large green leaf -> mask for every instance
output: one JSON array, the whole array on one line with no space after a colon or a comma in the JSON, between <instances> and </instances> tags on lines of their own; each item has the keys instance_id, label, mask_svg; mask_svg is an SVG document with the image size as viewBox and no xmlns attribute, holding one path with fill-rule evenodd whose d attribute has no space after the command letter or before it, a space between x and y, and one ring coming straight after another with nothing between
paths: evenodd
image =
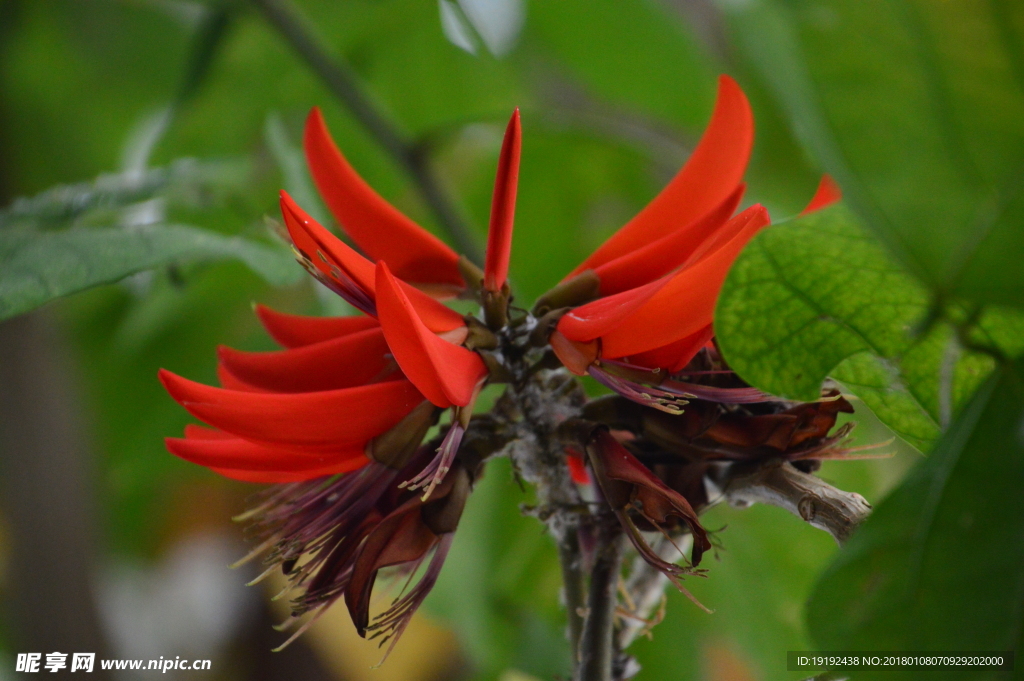
<instances>
[{"instance_id":1,"label":"large green leaf","mask_svg":"<svg viewBox=\"0 0 1024 681\"><path fill-rule=\"evenodd\" d=\"M950 322L924 324L933 311L925 287L904 271L842 205L774 226L757 236L737 260L723 287L716 314L716 333L727 360L745 380L773 394L800 400L815 399L825 378L832 377L863 400L891 429L917 448L924 450L992 368L992 361L984 355L964 349ZM970 325L973 343L998 347L1011 356L1019 352L1021 316L1013 310L994 308ZM952 307L942 312L961 325L969 325L959 308Z\"/></svg>"},{"instance_id":2,"label":"large green leaf","mask_svg":"<svg viewBox=\"0 0 1024 681\"><path fill-rule=\"evenodd\" d=\"M937 435L938 413L928 413L914 393L917 386L905 384L894 360L912 348L913 340L908 332L927 312L926 291L888 258L882 249L859 227L844 208L837 207L770 228L754 239L736 262L722 290L716 315L716 334L729 364L746 380L771 393L799 400L815 400L827 375L849 382L851 389L869 404L889 426L918 448ZM935 360L942 347L932 348L927 359Z\"/></svg>"},{"instance_id":3,"label":"large green leaf","mask_svg":"<svg viewBox=\"0 0 1024 681\"><path fill-rule=\"evenodd\" d=\"M979 301L1020 306L1024 298L1024 270L1016 264L1024 248L1021 214L1024 207L1024 4L1000 1L949 0L939 3L922 0L756 0L728 5L739 38L752 62L772 85L806 144L842 185L853 207L906 267L938 295L957 294Z\"/></svg>"},{"instance_id":4,"label":"large green leaf","mask_svg":"<svg viewBox=\"0 0 1024 681\"><path fill-rule=\"evenodd\" d=\"M808 605L808 627L822 650L885 650L1008 651L1021 646L1024 629L1024 498L1019 489L1024 470L1024 363L1001 366L980 389L926 459L891 496L884 501L851 540L821 580ZM857 672L856 679L918 679L921 672L889 669L882 673ZM965 678L962 671L929 670L928 679ZM970 679L1010 678L1005 672L975 671Z\"/></svg>"},{"instance_id":5,"label":"large green leaf","mask_svg":"<svg viewBox=\"0 0 1024 681\"><path fill-rule=\"evenodd\" d=\"M271 283L280 285L296 281L302 272L284 248L276 248L240 237L230 237L183 225L146 225L127 228L97 228L45 231L7 229L0 231L0 320L29 311L54 299L99 285L116 282L132 274L163 265L191 260L238 258Z\"/></svg>"}]
</instances>

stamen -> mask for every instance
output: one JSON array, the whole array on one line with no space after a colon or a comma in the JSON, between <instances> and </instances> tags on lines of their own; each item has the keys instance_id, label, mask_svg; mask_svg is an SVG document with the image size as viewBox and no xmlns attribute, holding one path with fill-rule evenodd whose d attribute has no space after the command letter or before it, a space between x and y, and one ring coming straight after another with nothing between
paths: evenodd
<instances>
[{"instance_id":1,"label":"stamen","mask_svg":"<svg viewBox=\"0 0 1024 681\"><path fill-rule=\"evenodd\" d=\"M689 402L681 396L634 382L608 373L593 365L587 371L596 380L617 393L630 400L642 405L675 415L683 413L683 406Z\"/></svg>"},{"instance_id":2,"label":"stamen","mask_svg":"<svg viewBox=\"0 0 1024 681\"><path fill-rule=\"evenodd\" d=\"M426 487L422 500L426 501L451 468L465 432L465 427L455 419L437 450L436 456L415 476L409 480L402 482L398 487L415 490Z\"/></svg>"},{"instance_id":3,"label":"stamen","mask_svg":"<svg viewBox=\"0 0 1024 681\"><path fill-rule=\"evenodd\" d=\"M372 297L365 291L342 270L335 265L328 263L331 271L331 277L324 274L312 261L306 254L293 247L293 251L297 260L307 272L322 284L358 309L371 316L376 317L377 313L375 303ZM326 259L321 252L317 250L317 255L326 263Z\"/></svg>"},{"instance_id":4,"label":"stamen","mask_svg":"<svg viewBox=\"0 0 1024 681\"><path fill-rule=\"evenodd\" d=\"M416 585L406 593L395 600L387 610L376 617L373 623L367 627L367 632L374 632L369 638L380 638L380 646L390 641L387 651L378 666L386 660L417 610L430 592L437 580L453 541L454 533L450 532L441 535L423 575Z\"/></svg>"}]
</instances>

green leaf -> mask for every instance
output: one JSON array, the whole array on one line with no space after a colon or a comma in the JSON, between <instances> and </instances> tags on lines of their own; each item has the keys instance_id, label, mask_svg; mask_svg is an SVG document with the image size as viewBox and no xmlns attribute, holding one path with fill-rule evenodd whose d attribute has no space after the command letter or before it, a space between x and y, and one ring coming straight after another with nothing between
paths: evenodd
<instances>
[{"instance_id":1,"label":"green leaf","mask_svg":"<svg viewBox=\"0 0 1024 681\"><path fill-rule=\"evenodd\" d=\"M735 263L722 290L716 314L716 334L727 361L745 380L771 393L800 401L818 398L822 382L828 375L844 382L875 411L886 424L912 444L921 447L937 435L938 414L922 407L917 385L907 385L895 360L914 346L910 331L928 312L927 295L921 286L891 261L877 243L860 228L846 209L839 206L772 227L755 238ZM942 349L935 348L927 357L935 362Z\"/></svg>"},{"instance_id":2,"label":"green leaf","mask_svg":"<svg viewBox=\"0 0 1024 681\"><path fill-rule=\"evenodd\" d=\"M937 445L933 454L912 471L905 482L884 501L852 538L818 585L807 608L809 630L823 650L946 650L1007 651L1020 646L1024 629L1024 497L1018 488L1024 477L1024 362L1001 366L983 385ZM919 679L919 672L889 669L882 673L858 672L857 679ZM963 678L962 673L935 669L928 676L936 679ZM971 679L1010 678L995 672L975 672Z\"/></svg>"},{"instance_id":3,"label":"green leaf","mask_svg":"<svg viewBox=\"0 0 1024 681\"><path fill-rule=\"evenodd\" d=\"M965 296L977 302L1020 306L1024 300L1024 270L1015 263L1024 248L1024 55L1024 5L1003 0L979 3L968 0L950 0L940 3L917 0L810 1L804 0L762 0L727 4L737 36L751 62L771 84L806 145L841 184L850 203L902 264L937 294Z\"/></svg>"},{"instance_id":4,"label":"green leaf","mask_svg":"<svg viewBox=\"0 0 1024 681\"><path fill-rule=\"evenodd\" d=\"M148 225L128 228L105 228L73 229L64 231L0 230L0 320L29 311L54 299L100 285L116 282L132 274L163 265L191 260L238 258L272 284L281 285L296 282L302 273L285 250L239 237L229 237L193 227L177 225Z\"/></svg>"},{"instance_id":5,"label":"green leaf","mask_svg":"<svg viewBox=\"0 0 1024 681\"><path fill-rule=\"evenodd\" d=\"M816 400L825 377L831 377L864 401L888 427L918 449L925 450L993 368L993 360L983 353L965 350L952 325L961 326L972 345L987 346L1013 357L1022 351L1023 314L1008 308L992 308L972 318L956 305L935 311L923 286L898 265L845 207L841 205L770 227L756 237L737 259L722 289L716 313L716 335L727 361L746 381L770 393L797 400Z\"/></svg>"}]
</instances>

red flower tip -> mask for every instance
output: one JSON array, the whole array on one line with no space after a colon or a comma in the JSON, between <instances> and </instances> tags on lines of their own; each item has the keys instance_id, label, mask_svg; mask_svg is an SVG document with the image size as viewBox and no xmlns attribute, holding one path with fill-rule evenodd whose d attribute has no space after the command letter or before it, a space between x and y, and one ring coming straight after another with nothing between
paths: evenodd
<instances>
[{"instance_id":1,"label":"red flower tip","mask_svg":"<svg viewBox=\"0 0 1024 681\"><path fill-rule=\"evenodd\" d=\"M248 482L280 483L300 481L322 476L349 472L365 465L368 461L361 447L349 447L328 455L317 455L297 453L293 451L255 443L221 434L214 436L206 433L196 436L195 430L186 428L186 438L165 438L165 444L170 453L187 461L207 467L227 477Z\"/></svg>"},{"instance_id":2,"label":"red flower tip","mask_svg":"<svg viewBox=\"0 0 1024 681\"><path fill-rule=\"evenodd\" d=\"M664 285L614 327L602 335L602 356L609 358L625 357L655 349L678 341L697 332L712 323L715 306L720 289L732 264L743 248L758 231L771 222L764 206L754 205L736 216L692 257L690 261Z\"/></svg>"},{"instance_id":3,"label":"red flower tip","mask_svg":"<svg viewBox=\"0 0 1024 681\"><path fill-rule=\"evenodd\" d=\"M394 378L397 371L380 326L370 328L298 348L271 352L245 352L225 347L217 349L221 365L229 374L243 383L259 389L285 393L311 392L346 388L378 382L387 378Z\"/></svg>"},{"instance_id":4,"label":"red flower tip","mask_svg":"<svg viewBox=\"0 0 1024 681\"><path fill-rule=\"evenodd\" d=\"M300 262L312 276L357 308L374 317L376 313L373 298L373 265L312 218L293 200L287 192L282 190L280 194L280 205L288 233L300 257Z\"/></svg>"},{"instance_id":5,"label":"red flower tip","mask_svg":"<svg viewBox=\"0 0 1024 681\"><path fill-rule=\"evenodd\" d=\"M319 281L359 309L372 316L376 316L375 297L375 269L372 263L339 239L301 209L287 193L281 191L281 207L289 234L301 256L303 266ZM462 316L428 295L402 281L401 286L425 324L432 332L441 333L463 326Z\"/></svg>"},{"instance_id":6,"label":"red flower tip","mask_svg":"<svg viewBox=\"0 0 1024 681\"><path fill-rule=\"evenodd\" d=\"M423 322L385 263L381 261L377 263L376 276L377 302L380 322L387 342L397 362L405 374L432 403L440 407L469 405L476 386L488 373L483 362L476 353L448 342L431 332Z\"/></svg>"},{"instance_id":7,"label":"red flower tip","mask_svg":"<svg viewBox=\"0 0 1024 681\"><path fill-rule=\"evenodd\" d=\"M695 221L722 204L741 182L753 147L754 131L753 115L748 100L736 82L724 74L719 80L718 94L711 120L696 148L682 169L661 192L635 217L611 237L571 273L570 277L587 269L591 269L630 252L662 237L677 227Z\"/></svg>"},{"instance_id":8,"label":"red flower tip","mask_svg":"<svg viewBox=\"0 0 1024 681\"><path fill-rule=\"evenodd\" d=\"M458 255L439 239L422 228L377 194L355 171L332 140L319 108L313 108L308 116L304 136L304 147L311 174L321 194L335 218L362 251L372 259L386 261L398 277L410 282L428 284L445 284L463 287L463 281L458 269Z\"/></svg>"},{"instance_id":9,"label":"red flower tip","mask_svg":"<svg viewBox=\"0 0 1024 681\"><path fill-rule=\"evenodd\" d=\"M841 200L842 196L841 189L831 176L824 174L821 179L814 195L811 200L805 208L800 214L802 216L827 207Z\"/></svg>"},{"instance_id":10,"label":"red flower tip","mask_svg":"<svg viewBox=\"0 0 1024 681\"><path fill-rule=\"evenodd\" d=\"M286 348L296 348L328 340L378 326L377 320L372 317L363 315L345 317L324 317L296 315L279 312L257 303L253 308L260 322L274 341Z\"/></svg>"},{"instance_id":11,"label":"red flower tip","mask_svg":"<svg viewBox=\"0 0 1024 681\"><path fill-rule=\"evenodd\" d=\"M277 446L300 452L331 453L352 445L361 445L392 427L422 401L423 397L413 384L405 379L341 389L289 394L232 390L213 387L185 379L161 368L159 378L171 396L199 420L234 436L258 443ZM337 414L345 414L347 418L339 419Z\"/></svg>"},{"instance_id":12,"label":"red flower tip","mask_svg":"<svg viewBox=\"0 0 1024 681\"><path fill-rule=\"evenodd\" d=\"M484 287L491 292L499 292L506 282L510 256L521 149L521 129L519 108L515 108L505 132L497 169L491 211L485 266Z\"/></svg>"}]
</instances>

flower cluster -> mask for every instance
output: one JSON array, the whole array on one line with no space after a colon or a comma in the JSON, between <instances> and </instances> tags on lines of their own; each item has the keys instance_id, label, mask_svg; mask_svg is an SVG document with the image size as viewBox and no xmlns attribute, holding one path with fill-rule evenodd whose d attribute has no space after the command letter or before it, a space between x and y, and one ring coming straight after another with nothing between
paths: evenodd
<instances>
[{"instance_id":1,"label":"flower cluster","mask_svg":"<svg viewBox=\"0 0 1024 681\"><path fill-rule=\"evenodd\" d=\"M256 307L257 316L283 350L253 353L224 348L219 351L219 387L204 386L163 370L160 377L171 396L208 427L188 426L183 438L167 438L169 452L237 480L275 484L246 516L262 539L252 555L264 555L269 572L280 568L298 594L291 603L295 618L311 614L296 636L326 607L342 597L360 634L396 640L437 578L473 485L489 456L499 453L508 438L467 438L482 416L472 414L478 394L489 383L521 384L553 366L592 376L616 394L590 402L567 426L570 465L580 485L592 479L641 555L676 581L687 570L659 557L643 538L643 531L693 534L692 566L711 545L696 512L708 503L704 480L715 461L744 461L772 455L800 461L833 455L845 432L829 437L837 412L849 410L839 396L811 405L787 405L745 385L729 371L713 346L713 309L728 269L746 243L770 221L760 204L741 210L744 172L753 146L753 119L747 99L733 80L723 76L711 122L684 168L651 203L526 312L512 306L508 275L521 143L519 110L508 123L498 162L484 268L477 267L386 202L360 178L333 142L317 109L307 119L304 146L312 176L329 209L355 249L313 219L285 191L280 194L284 224L298 260L312 276L364 314L345 318L302 317ZM370 599L378 572L388 567L420 578L377 618L370 618ZM461 316L443 302L454 297L477 300L481 314ZM837 199L835 188L824 182L809 210Z\"/></svg>"}]
</instances>

